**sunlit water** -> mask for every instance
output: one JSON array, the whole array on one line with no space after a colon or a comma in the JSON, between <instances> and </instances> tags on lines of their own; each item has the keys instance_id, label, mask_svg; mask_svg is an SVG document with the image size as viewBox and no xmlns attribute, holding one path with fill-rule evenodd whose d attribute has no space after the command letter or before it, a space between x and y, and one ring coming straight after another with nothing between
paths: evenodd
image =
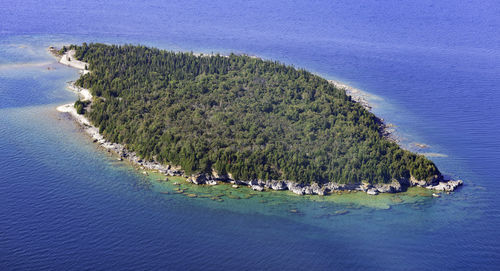
<instances>
[{"instance_id":1,"label":"sunlit water","mask_svg":"<svg viewBox=\"0 0 500 271\"><path fill-rule=\"evenodd\" d=\"M327 1L300 3L254 1L230 4L221 1L175 4L110 1L99 3L92 1L73 2L71 7L59 1L29 2L2 1L0 9L0 269L119 269L142 270L174 268L183 269L463 269L496 269L500 264L500 221L497 168L500 163L500 60L499 9L495 2L467 3L422 1L404 6L398 2L331 3ZM414 189L402 194L370 197L362 193L300 197L288 192L257 193L245 188L191 186L179 179L164 181L164 177L152 173L148 175L100 149L69 119L55 110L55 106L75 100L75 96L65 89L66 82L77 78L77 72L57 64L46 50L47 46L83 42L142 43L172 50L246 53L308 69L329 79L338 79L372 94L375 113L394 125L404 147L429 155L443 173L465 180L465 186L454 193L434 199L427 190ZM428 144L426 149L415 148L415 143Z\"/></svg>"}]
</instances>

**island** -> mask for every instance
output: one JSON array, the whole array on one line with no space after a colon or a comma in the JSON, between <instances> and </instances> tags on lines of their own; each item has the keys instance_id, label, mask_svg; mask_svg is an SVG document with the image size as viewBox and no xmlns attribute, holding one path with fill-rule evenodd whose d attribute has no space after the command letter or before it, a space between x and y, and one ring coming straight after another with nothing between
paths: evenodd
<instances>
[{"instance_id":1,"label":"island","mask_svg":"<svg viewBox=\"0 0 500 271\"><path fill-rule=\"evenodd\" d=\"M419 186L442 191L452 191L462 184L462 180L445 180L435 164L424 156L405 150L387 136L384 123L368 110L367 106L346 93L341 84L331 82L307 71L277 62L244 55L208 55L169 51L144 46L93 44L85 44L51 48L51 52L59 58L59 62L81 70L81 77L71 84L71 89L80 94L80 99L73 104L61 106L57 110L70 113L100 145L145 168L158 171L167 175L181 175L191 183L213 185L223 182L250 186L253 190L262 191L266 189L289 190L299 195L310 194L324 195L339 190L355 190L364 191L371 195L401 192L412 186Z\"/></svg>"}]
</instances>

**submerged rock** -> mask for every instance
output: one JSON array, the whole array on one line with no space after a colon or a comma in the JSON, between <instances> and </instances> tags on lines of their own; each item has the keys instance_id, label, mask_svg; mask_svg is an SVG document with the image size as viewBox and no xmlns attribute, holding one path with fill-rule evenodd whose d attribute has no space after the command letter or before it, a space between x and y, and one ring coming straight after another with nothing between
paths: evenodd
<instances>
[{"instance_id":1,"label":"submerged rock","mask_svg":"<svg viewBox=\"0 0 500 271\"><path fill-rule=\"evenodd\" d=\"M402 203L403 201L401 198L396 196L397 197L391 198L391 200L392 202L397 203Z\"/></svg>"},{"instance_id":2,"label":"submerged rock","mask_svg":"<svg viewBox=\"0 0 500 271\"><path fill-rule=\"evenodd\" d=\"M339 210L335 212L335 215L344 215L350 212L347 210Z\"/></svg>"}]
</instances>

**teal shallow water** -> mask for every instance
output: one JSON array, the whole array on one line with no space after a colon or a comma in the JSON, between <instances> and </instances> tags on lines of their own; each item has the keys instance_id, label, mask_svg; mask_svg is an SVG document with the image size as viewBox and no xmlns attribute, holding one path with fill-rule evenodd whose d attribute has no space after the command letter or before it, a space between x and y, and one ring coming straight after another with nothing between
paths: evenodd
<instances>
[{"instance_id":1,"label":"teal shallow water","mask_svg":"<svg viewBox=\"0 0 500 271\"><path fill-rule=\"evenodd\" d=\"M363 7L345 3L318 2L313 6L249 3L231 6L234 13L242 15L239 19L215 2L211 5L197 3L178 5L159 3L140 5L130 3L119 5L112 1L108 3L80 3L70 8L85 15L85 24L77 18L70 33L64 18L56 24L52 15L69 10L59 3L49 3L37 10L28 4L1 3L3 23L0 29L0 230L0 265L1 269L244 269L434 269L496 269L500 264L499 232L500 218L496 169L500 160L499 129L499 49L495 44L498 19L490 13L496 8L458 7L445 1L433 7L415 3L415 13L388 3L379 8L372 2ZM299 197L286 192L255 193L245 188L233 189L228 186L196 187L181 182L182 194L173 193L178 187L169 182L157 182L158 176L147 176L96 147L73 122L55 111L55 106L75 100L75 96L65 89L66 82L77 77L76 71L56 64L46 52L46 46L83 41L98 41L118 43L141 43L176 50L242 52L278 60L314 71L328 78L342 80L378 96L374 112L396 126L403 145L410 147L415 142L429 144L429 148L419 151L445 155L432 158L444 173L464 179L466 185L455 193L438 198L429 197L427 191L412 190L407 194L371 197L361 194L335 195L328 197ZM437 25L433 28L425 23L430 19L417 16L418 11L428 13ZM452 8L450 18L440 11L442 7ZM473 23L484 26L472 35ZM131 19L113 24L124 14ZM339 18L320 19L329 14L338 14ZM417 31L407 31L415 24L422 25ZM363 14L356 21L348 17ZM88 9L93 5L100 5L100 9ZM486 19L478 22L477 13ZM201 16L198 22L193 14Z\"/></svg>"}]
</instances>

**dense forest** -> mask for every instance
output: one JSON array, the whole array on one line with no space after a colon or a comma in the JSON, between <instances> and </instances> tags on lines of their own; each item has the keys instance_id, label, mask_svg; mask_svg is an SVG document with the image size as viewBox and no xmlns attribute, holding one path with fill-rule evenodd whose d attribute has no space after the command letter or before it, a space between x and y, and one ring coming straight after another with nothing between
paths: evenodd
<instances>
[{"instance_id":1,"label":"dense forest","mask_svg":"<svg viewBox=\"0 0 500 271\"><path fill-rule=\"evenodd\" d=\"M179 165L189 174L204 172L211 173L213 168L220 174L231 173L235 179L290 180L302 183L322 183L333 181L340 183L357 183L362 182L379 183L412 176L421 180L429 180L440 173L432 161L403 149L381 135L381 122L371 113L324 79L309 72L275 62L239 55L222 56L218 55L198 56L191 53L177 53L143 46L91 44L71 47L76 50L75 58L89 63L90 73L81 76L76 85L92 90L94 97L90 110L82 110L80 103L76 104L91 120L108 140L124 144L143 158L173 165Z\"/></svg>"}]
</instances>

